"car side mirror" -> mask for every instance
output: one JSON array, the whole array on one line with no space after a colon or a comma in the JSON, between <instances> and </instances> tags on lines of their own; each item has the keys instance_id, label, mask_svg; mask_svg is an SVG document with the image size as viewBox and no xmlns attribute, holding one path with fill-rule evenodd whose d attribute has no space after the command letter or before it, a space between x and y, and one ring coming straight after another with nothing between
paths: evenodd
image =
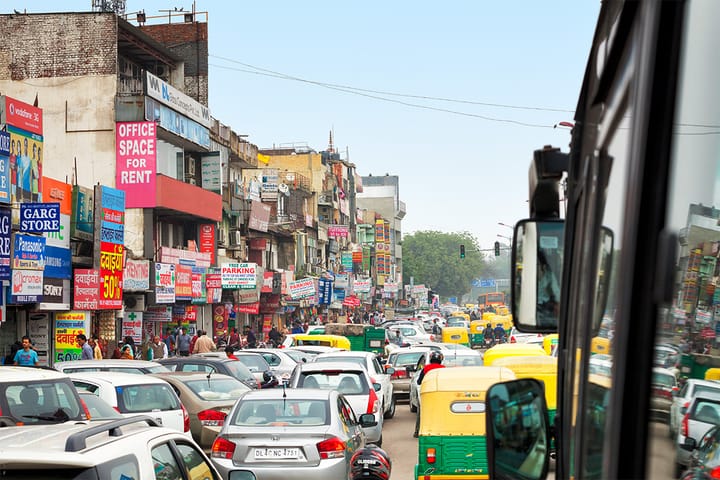
<instances>
[{"instance_id":1,"label":"car side mirror","mask_svg":"<svg viewBox=\"0 0 720 480\"><path fill-rule=\"evenodd\" d=\"M697 447L697 442L694 438L690 437L686 437L684 441L680 446L683 449L687 451L692 451L696 449Z\"/></svg>"},{"instance_id":2,"label":"car side mirror","mask_svg":"<svg viewBox=\"0 0 720 480\"><path fill-rule=\"evenodd\" d=\"M361 415L360 414L359 422L360 426L364 428L367 428L372 427L377 425L377 422L373 413L366 413Z\"/></svg>"},{"instance_id":3,"label":"car side mirror","mask_svg":"<svg viewBox=\"0 0 720 480\"><path fill-rule=\"evenodd\" d=\"M396 371L395 368L387 366L386 365L385 372L385 373L389 375L393 375L395 372Z\"/></svg>"},{"instance_id":4,"label":"car side mirror","mask_svg":"<svg viewBox=\"0 0 720 480\"><path fill-rule=\"evenodd\" d=\"M237 470L230 472L228 480L256 480L256 476L250 471L246 471L244 470L240 471Z\"/></svg>"},{"instance_id":5,"label":"car side mirror","mask_svg":"<svg viewBox=\"0 0 720 480\"><path fill-rule=\"evenodd\" d=\"M488 462L489 468L489 477L499 479L522 478L526 480L540 480L546 478L548 470L550 454L550 429L543 385L540 381L533 379L520 379L492 385L488 390L485 402Z\"/></svg>"},{"instance_id":6,"label":"car side mirror","mask_svg":"<svg viewBox=\"0 0 720 480\"><path fill-rule=\"evenodd\" d=\"M373 388L375 392L379 392L382 388L382 385L378 383L373 383Z\"/></svg>"}]
</instances>

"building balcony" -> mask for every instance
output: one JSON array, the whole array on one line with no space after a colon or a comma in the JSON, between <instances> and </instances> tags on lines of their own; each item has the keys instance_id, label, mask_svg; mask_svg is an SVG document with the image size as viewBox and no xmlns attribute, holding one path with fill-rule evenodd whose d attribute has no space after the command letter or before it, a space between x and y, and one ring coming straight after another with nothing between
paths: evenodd
<instances>
[{"instance_id":1,"label":"building balcony","mask_svg":"<svg viewBox=\"0 0 720 480\"><path fill-rule=\"evenodd\" d=\"M312 185L309 178L297 172L285 171L283 172L279 172L278 177L278 182L286 184L290 188L300 192L304 193L308 196L312 194Z\"/></svg>"},{"instance_id":2,"label":"building balcony","mask_svg":"<svg viewBox=\"0 0 720 480\"><path fill-rule=\"evenodd\" d=\"M217 222L222 220L222 196L202 188L158 173L156 177L156 208L169 210L181 214L194 216Z\"/></svg>"}]
</instances>

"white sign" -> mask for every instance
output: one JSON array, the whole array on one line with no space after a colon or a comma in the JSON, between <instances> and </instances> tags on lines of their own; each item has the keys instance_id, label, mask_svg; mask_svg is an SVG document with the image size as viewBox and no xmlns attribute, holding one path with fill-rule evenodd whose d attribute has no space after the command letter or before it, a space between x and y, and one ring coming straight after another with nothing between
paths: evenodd
<instances>
[{"instance_id":1,"label":"white sign","mask_svg":"<svg viewBox=\"0 0 720 480\"><path fill-rule=\"evenodd\" d=\"M159 263L155 263L155 289L156 303L175 303L175 264Z\"/></svg>"},{"instance_id":2,"label":"white sign","mask_svg":"<svg viewBox=\"0 0 720 480\"><path fill-rule=\"evenodd\" d=\"M314 296L316 294L315 283L313 278L305 278L289 283L288 286L288 292L292 299L297 299Z\"/></svg>"},{"instance_id":3,"label":"white sign","mask_svg":"<svg viewBox=\"0 0 720 480\"><path fill-rule=\"evenodd\" d=\"M257 265L254 263L226 263L221 265L221 280L223 288L234 289L255 289L256 285Z\"/></svg>"},{"instance_id":4,"label":"white sign","mask_svg":"<svg viewBox=\"0 0 720 480\"><path fill-rule=\"evenodd\" d=\"M33 270L24 270L14 269L12 272L12 296L42 296L43 292L43 271Z\"/></svg>"},{"instance_id":5,"label":"white sign","mask_svg":"<svg viewBox=\"0 0 720 480\"><path fill-rule=\"evenodd\" d=\"M132 337L136 345L142 344L142 334L143 316L143 312L126 312L122 320L122 338L128 337Z\"/></svg>"},{"instance_id":6,"label":"white sign","mask_svg":"<svg viewBox=\"0 0 720 480\"><path fill-rule=\"evenodd\" d=\"M217 193L221 193L221 186L222 182L221 173L221 156L217 154L215 155L203 155L201 158L201 166L202 188Z\"/></svg>"},{"instance_id":7,"label":"white sign","mask_svg":"<svg viewBox=\"0 0 720 480\"><path fill-rule=\"evenodd\" d=\"M371 284L371 280L355 280L354 283L354 291L357 293L366 293L370 292Z\"/></svg>"},{"instance_id":8,"label":"white sign","mask_svg":"<svg viewBox=\"0 0 720 480\"><path fill-rule=\"evenodd\" d=\"M161 79L146 71L146 92L148 96L164 104L206 127L212 127L212 121L208 108Z\"/></svg>"}]
</instances>

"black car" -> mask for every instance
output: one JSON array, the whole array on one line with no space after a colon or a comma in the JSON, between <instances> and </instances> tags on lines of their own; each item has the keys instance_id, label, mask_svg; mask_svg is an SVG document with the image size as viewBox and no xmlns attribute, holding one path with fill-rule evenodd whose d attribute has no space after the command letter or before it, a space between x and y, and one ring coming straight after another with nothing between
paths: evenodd
<instances>
[{"instance_id":1,"label":"black car","mask_svg":"<svg viewBox=\"0 0 720 480\"><path fill-rule=\"evenodd\" d=\"M696 445L695 439L687 438L683 447L689 450L696 447L691 456L690 460L689 469L680 476L680 480L689 480L712 479L717 478L720 473L720 426L715 426L708 431Z\"/></svg>"},{"instance_id":2,"label":"black car","mask_svg":"<svg viewBox=\"0 0 720 480\"><path fill-rule=\"evenodd\" d=\"M160 363L172 371L197 372L220 373L231 376L236 378L249 387L255 389L259 388L259 384L255 377L250 371L242 362L225 357L215 356L190 355L184 357L182 356L156 360Z\"/></svg>"}]
</instances>

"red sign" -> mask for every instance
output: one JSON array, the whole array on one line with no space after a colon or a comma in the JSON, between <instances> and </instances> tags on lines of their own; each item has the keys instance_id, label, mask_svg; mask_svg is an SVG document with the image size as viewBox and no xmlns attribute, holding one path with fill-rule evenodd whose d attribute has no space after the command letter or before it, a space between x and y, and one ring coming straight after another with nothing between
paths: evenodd
<instances>
[{"instance_id":1,"label":"red sign","mask_svg":"<svg viewBox=\"0 0 720 480\"><path fill-rule=\"evenodd\" d=\"M201 224L199 227L199 251L205 253L210 253L211 257L210 263L214 265L215 257L214 259L215 247L215 225L211 224Z\"/></svg>"},{"instance_id":2,"label":"red sign","mask_svg":"<svg viewBox=\"0 0 720 480\"><path fill-rule=\"evenodd\" d=\"M280 308L280 295L274 294L262 294L260 298L260 313L275 313L276 310Z\"/></svg>"},{"instance_id":3,"label":"red sign","mask_svg":"<svg viewBox=\"0 0 720 480\"><path fill-rule=\"evenodd\" d=\"M74 293L73 297L74 301L73 306L73 310L97 310L99 303L99 283L100 275L99 270L93 269L74 269Z\"/></svg>"},{"instance_id":4,"label":"red sign","mask_svg":"<svg viewBox=\"0 0 720 480\"><path fill-rule=\"evenodd\" d=\"M3 123L13 126L28 132L35 133L39 135L43 135L43 126L42 109L6 96L4 100L5 102L5 117Z\"/></svg>"},{"instance_id":5,"label":"red sign","mask_svg":"<svg viewBox=\"0 0 720 480\"><path fill-rule=\"evenodd\" d=\"M124 246L107 242L101 242L100 257L100 288L98 309L122 309L122 304L123 257Z\"/></svg>"},{"instance_id":6,"label":"red sign","mask_svg":"<svg viewBox=\"0 0 720 480\"><path fill-rule=\"evenodd\" d=\"M192 267L183 265L176 265L175 272L175 296L177 300L191 300L193 295L192 288Z\"/></svg>"},{"instance_id":7,"label":"red sign","mask_svg":"<svg viewBox=\"0 0 720 480\"><path fill-rule=\"evenodd\" d=\"M263 238L252 238L249 242L249 248L252 250L265 250L266 248L267 243L267 239Z\"/></svg>"},{"instance_id":8,"label":"red sign","mask_svg":"<svg viewBox=\"0 0 720 480\"><path fill-rule=\"evenodd\" d=\"M185 309L185 320L189 322L196 322L197 320L198 315L198 311L197 307L193 306L186 306Z\"/></svg>"},{"instance_id":9,"label":"red sign","mask_svg":"<svg viewBox=\"0 0 720 480\"><path fill-rule=\"evenodd\" d=\"M205 299L205 292L206 288L203 284L203 274L198 272L192 272L192 299Z\"/></svg>"},{"instance_id":10,"label":"red sign","mask_svg":"<svg viewBox=\"0 0 720 480\"><path fill-rule=\"evenodd\" d=\"M239 304L236 309L237 313L259 314L260 308L260 302L255 302L248 304Z\"/></svg>"},{"instance_id":11,"label":"red sign","mask_svg":"<svg viewBox=\"0 0 720 480\"><path fill-rule=\"evenodd\" d=\"M352 252L352 262L355 263L362 263L363 257L363 252L361 251L355 251L357 252Z\"/></svg>"},{"instance_id":12,"label":"red sign","mask_svg":"<svg viewBox=\"0 0 720 480\"><path fill-rule=\"evenodd\" d=\"M263 284L261 288L261 293L272 293L273 289L273 272L265 271L264 273Z\"/></svg>"}]
</instances>

